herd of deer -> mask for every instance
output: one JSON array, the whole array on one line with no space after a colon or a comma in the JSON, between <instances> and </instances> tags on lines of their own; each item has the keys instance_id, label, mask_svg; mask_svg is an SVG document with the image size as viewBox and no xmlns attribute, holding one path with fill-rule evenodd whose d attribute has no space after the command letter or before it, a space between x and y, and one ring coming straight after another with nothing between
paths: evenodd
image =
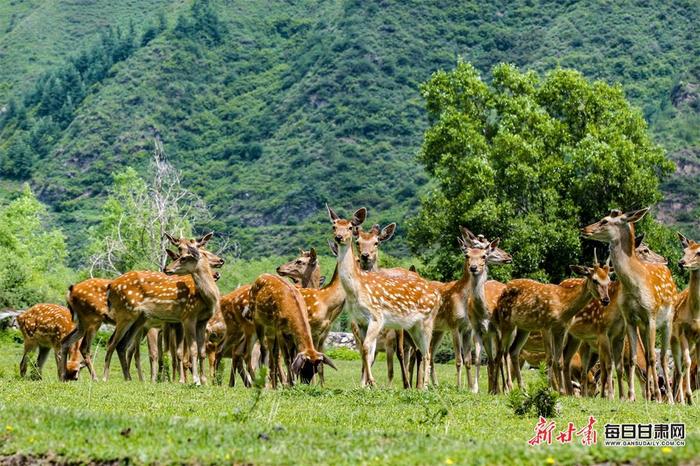
<instances>
[{"instance_id":1,"label":"herd of deer","mask_svg":"<svg viewBox=\"0 0 700 466\"><path fill-rule=\"evenodd\" d=\"M234 385L237 372L248 387L260 364L269 364L268 385L293 384L296 378L308 384L315 376L323 383L323 365L336 366L322 350L332 325L344 308L349 314L362 358L362 385L375 385L372 369L378 342L398 355L404 387L410 387L413 381L406 364L408 357L416 367L416 388L426 387L429 378L436 383L432 357L446 331L452 334L458 388L461 384L464 365L470 390L477 393L482 348L487 356L489 393L512 389L512 376L521 386L521 354L531 332L541 335L552 387L566 394L574 393L572 359L580 360L581 369L578 383L584 395L589 394L596 358L602 396L614 398L613 369L617 376L619 398L635 399L635 374L639 377L647 400L691 403L692 377L700 381L694 365L700 360L700 244L679 235L684 251L679 266L690 272L690 286L679 295L665 260L635 238L634 225L649 209L624 213L616 210L580 231L584 237L609 244L609 259L601 266L596 256L592 267L570 266L578 277L553 285L520 278L505 284L488 279L488 266L513 262L510 255L498 247L499 240L490 241L463 228L458 240L465 259L461 278L447 283L427 280L413 270L378 268L379 245L392 237L396 225L362 231L367 210L360 208L347 220L328 208L333 236L329 244L338 261L330 282L323 287L316 251L312 249L277 269L278 275L264 274L251 283L221 297L216 282L223 260L205 249L211 234L196 240L167 238L178 251L167 251L171 261L162 272L131 271L113 280L92 278L70 287L67 298L68 309L52 304L37 304L17 318L25 339L25 353L19 368L25 375L28 353L39 345L38 367L42 366L51 347L55 350L60 379L76 379L80 368L86 365L93 379L97 377L90 353L94 337L103 322L115 325L105 354L104 379L108 378L111 358L116 349L125 379L130 380L129 363L134 358L141 379L139 342L146 337L151 361L151 379L155 382L164 349L170 351L174 377L184 382L189 368L195 385L207 382L203 361L208 358L211 378L223 357L232 357L229 385ZM659 332L661 377L657 372L656 355L657 328ZM669 372L668 347L674 357L675 377ZM477 356L472 374L472 349ZM611 281L613 269L619 279Z\"/></svg>"}]
</instances>

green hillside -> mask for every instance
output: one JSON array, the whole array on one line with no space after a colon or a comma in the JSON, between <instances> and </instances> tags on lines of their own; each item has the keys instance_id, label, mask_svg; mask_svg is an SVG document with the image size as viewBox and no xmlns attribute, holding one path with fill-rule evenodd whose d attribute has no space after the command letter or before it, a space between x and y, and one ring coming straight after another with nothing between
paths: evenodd
<instances>
[{"instance_id":1,"label":"green hillside","mask_svg":"<svg viewBox=\"0 0 700 466\"><path fill-rule=\"evenodd\" d=\"M503 61L544 72L557 66L579 68L587 77L622 83L629 98L643 110L654 135L679 162L680 174L667 181L662 216L668 221L679 220L688 231L697 233L700 156L700 44L695 26L700 23L700 5L696 2L514 2L224 1L201 2L193 9L174 1L76 1L16 2L7 10L16 16L12 26L4 17L0 21L0 105L11 98L26 102L26 124L5 117L0 132L0 158L22 146L15 142L27 138L34 158L25 175L5 171L1 190L7 194L27 175L42 200L50 205L73 245L84 243L85 227L96 220L111 174L127 164L143 170L151 156L154 132L159 132L170 160L183 172L183 182L205 198L216 219L200 229L225 230L240 242L244 257L286 253L311 241L319 243L319 233L327 231L322 208L326 201L342 210L366 204L372 222L399 221L399 235L419 204L419 193L428 181L415 159L427 122L418 88L436 69L451 69L459 58L472 62L485 76L492 65ZM39 73L61 67L61 61L95 45L100 26L121 24L124 37L133 18L133 46L105 73L92 81L77 103L52 110L34 86ZM161 16L168 18L167 29L144 42L142 33ZM406 241L388 242L388 251L401 254ZM39 124L50 128L31 140L32 128Z\"/></svg>"}]
</instances>

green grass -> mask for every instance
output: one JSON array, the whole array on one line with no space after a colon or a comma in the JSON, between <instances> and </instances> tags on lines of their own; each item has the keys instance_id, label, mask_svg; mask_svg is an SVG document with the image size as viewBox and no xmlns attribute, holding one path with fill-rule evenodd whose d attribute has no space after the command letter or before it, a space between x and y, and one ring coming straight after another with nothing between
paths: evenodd
<instances>
[{"instance_id":1,"label":"green grass","mask_svg":"<svg viewBox=\"0 0 700 466\"><path fill-rule=\"evenodd\" d=\"M326 387L311 386L275 391L263 390L258 404L252 411L255 390L217 386L194 387L165 383L156 384L121 381L117 367L108 383L81 381L69 384L56 382L53 364L47 364L44 381L19 380L15 375L21 346L7 334L0 341L4 356L0 364L0 455L46 455L80 461L121 459L137 463L176 463L337 464L359 463L366 464L544 464L550 457L557 464L591 464L604 462L662 464L693 463L700 454L700 408L649 403L610 402L597 399L563 398L561 414L556 420L563 427L569 420L582 427L590 414L597 417L599 441L606 422L686 422L687 445L666 452L659 448L615 448L574 446L528 447L527 442L537 419L514 417L503 396L475 395L454 389L452 365L438 365L441 386L424 392L399 390L396 383L387 389L384 363L375 365L380 389L362 389L358 387L359 361L338 361L339 372L328 371ZM105 354L100 349L97 360Z\"/></svg>"}]
</instances>

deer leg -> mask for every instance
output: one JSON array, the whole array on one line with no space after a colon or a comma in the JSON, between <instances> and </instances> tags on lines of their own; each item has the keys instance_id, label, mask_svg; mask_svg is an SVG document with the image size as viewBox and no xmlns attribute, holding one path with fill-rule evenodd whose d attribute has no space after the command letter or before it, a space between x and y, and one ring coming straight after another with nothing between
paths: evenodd
<instances>
[{"instance_id":1,"label":"deer leg","mask_svg":"<svg viewBox=\"0 0 700 466\"><path fill-rule=\"evenodd\" d=\"M458 390L462 388L462 367L466 368L466 377L470 390L473 384L473 375L471 369L471 329L466 329L462 331L455 327L452 331L452 336L456 367L457 371L457 388ZM437 348L431 344L431 354L434 358L434 354Z\"/></svg>"},{"instance_id":2,"label":"deer leg","mask_svg":"<svg viewBox=\"0 0 700 466\"><path fill-rule=\"evenodd\" d=\"M571 362L574 356L581 346L581 341L569 334L563 350L563 361L564 379L566 383L566 389L568 394L572 394L574 393L572 381L571 366ZM580 382L582 385L584 377L582 375Z\"/></svg>"},{"instance_id":3,"label":"deer leg","mask_svg":"<svg viewBox=\"0 0 700 466\"><path fill-rule=\"evenodd\" d=\"M471 365L471 347L473 343L474 348L475 362L474 360L475 368L475 376L473 380L469 380L471 393L478 393L479 389L479 381L483 344L482 336L475 330L471 330L468 335L463 336L463 344L465 351L465 357L469 365Z\"/></svg>"},{"instance_id":4,"label":"deer leg","mask_svg":"<svg viewBox=\"0 0 700 466\"><path fill-rule=\"evenodd\" d=\"M206 327L208 320L203 320L196 323L196 345L197 351L196 353L199 366L198 368L201 384L207 384L207 379L205 362L206 358ZM196 371L195 367L192 371Z\"/></svg>"},{"instance_id":5,"label":"deer leg","mask_svg":"<svg viewBox=\"0 0 700 466\"><path fill-rule=\"evenodd\" d=\"M669 361L668 352L670 344L671 332L671 324L668 320L663 323L659 329L661 334L661 363L664 380L664 386L668 402L673 404L673 395L671 387L671 373L669 367ZM658 383L658 376L657 378L657 385ZM670 315L673 315L671 311ZM660 390L658 392L660 395Z\"/></svg>"},{"instance_id":6,"label":"deer leg","mask_svg":"<svg viewBox=\"0 0 700 466\"><path fill-rule=\"evenodd\" d=\"M683 360L682 361L682 372L677 384L681 386L681 402L684 403L692 404L692 391L690 377L690 371L692 362L690 354L690 344L684 332L681 336L681 343Z\"/></svg>"},{"instance_id":7,"label":"deer leg","mask_svg":"<svg viewBox=\"0 0 700 466\"><path fill-rule=\"evenodd\" d=\"M397 338L396 342L397 346L397 356L401 372L402 380L403 385L404 389L410 388L410 380L408 376L405 358L405 352L404 339L405 337L403 328L397 331Z\"/></svg>"},{"instance_id":8,"label":"deer leg","mask_svg":"<svg viewBox=\"0 0 700 466\"><path fill-rule=\"evenodd\" d=\"M132 360L135 360L135 363L137 370L138 377L140 382L144 382L141 363L140 344L144 336L143 331L139 331L135 336L132 343L128 348L126 352L127 356L127 371L130 372L130 365Z\"/></svg>"},{"instance_id":9,"label":"deer leg","mask_svg":"<svg viewBox=\"0 0 700 466\"><path fill-rule=\"evenodd\" d=\"M394 372L393 362L394 356L394 342L390 341L392 339L387 338L385 342L385 348L387 368L388 385L390 386L392 384ZM323 367L323 364L320 366Z\"/></svg>"},{"instance_id":10,"label":"deer leg","mask_svg":"<svg viewBox=\"0 0 700 466\"><path fill-rule=\"evenodd\" d=\"M634 370L635 362L637 359L638 331L638 327L628 322L627 329L627 333L630 350L630 358L631 362L627 367L628 392L627 399L630 401L636 401L634 378ZM647 366L646 375L647 381L650 376L649 361L644 354Z\"/></svg>"},{"instance_id":11,"label":"deer leg","mask_svg":"<svg viewBox=\"0 0 700 466\"><path fill-rule=\"evenodd\" d=\"M43 377L43 367L45 364L49 354L51 348L45 347L39 347L39 351L37 359L36 368L37 374L40 379L44 378Z\"/></svg>"},{"instance_id":12,"label":"deer leg","mask_svg":"<svg viewBox=\"0 0 700 466\"><path fill-rule=\"evenodd\" d=\"M431 359L431 338L433 334L432 321L423 321L412 328L409 332L415 344L418 352L420 350L420 356L416 359L419 366L418 373L419 378L416 385L416 388L421 389L427 389L427 381L430 374L430 367L429 362ZM422 360L424 365L421 369L420 364Z\"/></svg>"},{"instance_id":13,"label":"deer leg","mask_svg":"<svg viewBox=\"0 0 700 466\"><path fill-rule=\"evenodd\" d=\"M192 320L183 323L184 331L184 337L185 349L187 350L192 372L193 381L196 386L200 386L202 382L200 378L199 361L199 353L197 333L197 322Z\"/></svg>"},{"instance_id":14,"label":"deer leg","mask_svg":"<svg viewBox=\"0 0 700 466\"><path fill-rule=\"evenodd\" d=\"M567 390L567 385L571 385L571 381L569 379L568 384L564 377L564 373L562 365L562 359L563 347L566 337L566 332L564 328L555 327L557 328L552 328L551 333L552 338L551 342L552 352L552 370L556 384L560 393L568 395L572 392Z\"/></svg>"},{"instance_id":15,"label":"deer leg","mask_svg":"<svg viewBox=\"0 0 700 466\"><path fill-rule=\"evenodd\" d=\"M61 381L65 380L65 366L62 359L61 351L61 347L60 345L54 348L54 352L55 360L57 371L58 380Z\"/></svg>"},{"instance_id":16,"label":"deer leg","mask_svg":"<svg viewBox=\"0 0 700 466\"><path fill-rule=\"evenodd\" d=\"M696 390L700 390L700 340L696 336L695 347L695 351L696 373L696 378L695 380Z\"/></svg>"},{"instance_id":17,"label":"deer leg","mask_svg":"<svg viewBox=\"0 0 700 466\"><path fill-rule=\"evenodd\" d=\"M83 357L85 364L88 368L92 380L97 380L97 375L92 358L92 345L95 336L98 329L97 327L91 327L86 329L84 334L83 339L80 345L80 351ZM65 358L65 352L64 355Z\"/></svg>"},{"instance_id":18,"label":"deer leg","mask_svg":"<svg viewBox=\"0 0 700 466\"><path fill-rule=\"evenodd\" d=\"M158 346L159 328L151 328L146 332L147 343L149 355L150 366L151 382L156 384L157 380L158 368L159 350Z\"/></svg>"},{"instance_id":19,"label":"deer leg","mask_svg":"<svg viewBox=\"0 0 700 466\"><path fill-rule=\"evenodd\" d=\"M129 321L121 321L117 322L115 329L110 338L105 354L105 359L103 375L103 381L106 382L109 376L109 370L112 356L118 345L129 329L132 326L136 319Z\"/></svg>"},{"instance_id":20,"label":"deer leg","mask_svg":"<svg viewBox=\"0 0 700 466\"><path fill-rule=\"evenodd\" d=\"M351 323L351 330L355 339L356 345L360 353L362 363L361 374L361 386L367 386L367 368L365 364L366 357L365 355L364 342L366 327L361 327L354 319Z\"/></svg>"},{"instance_id":21,"label":"deer leg","mask_svg":"<svg viewBox=\"0 0 700 466\"><path fill-rule=\"evenodd\" d=\"M660 403L662 400L661 394L658 382L658 374L656 368L656 363L657 363L655 350L656 330L656 321L651 317L642 330L642 336L644 344L645 358L647 362L647 374L646 395L648 400L655 400Z\"/></svg>"},{"instance_id":22,"label":"deer leg","mask_svg":"<svg viewBox=\"0 0 700 466\"><path fill-rule=\"evenodd\" d=\"M515 376L519 387L523 387L522 377L520 367L520 354L529 336L530 332L518 329L517 329L515 337L510 347L509 355ZM543 336L548 333L549 332L543 332ZM510 384L509 389L512 388L512 384Z\"/></svg>"},{"instance_id":23,"label":"deer leg","mask_svg":"<svg viewBox=\"0 0 700 466\"><path fill-rule=\"evenodd\" d=\"M363 344L364 360L367 373L367 377L366 381L368 386L374 386L376 382L373 376L371 368L374 362L376 347L376 341L383 327L383 322L372 319L368 321L366 335L365 333Z\"/></svg>"},{"instance_id":24,"label":"deer leg","mask_svg":"<svg viewBox=\"0 0 700 466\"><path fill-rule=\"evenodd\" d=\"M431 351L431 355L434 354L436 349L440 344L444 336L444 332L440 331L434 332L430 343ZM455 346L455 362L457 370L458 384L461 377L462 358L460 346ZM433 384L437 385L438 381L435 374L434 367L432 359L431 361L424 361L429 364L430 376ZM454 341L454 330L453 332L453 343Z\"/></svg>"},{"instance_id":25,"label":"deer leg","mask_svg":"<svg viewBox=\"0 0 700 466\"><path fill-rule=\"evenodd\" d=\"M128 351L132 348L135 352L135 356L137 360L137 369L140 381L143 381L143 377L141 369L140 346L141 340L144 335L144 328L146 321L146 317L142 313L130 327L116 347L124 375L125 380L131 380L129 365Z\"/></svg>"}]
</instances>

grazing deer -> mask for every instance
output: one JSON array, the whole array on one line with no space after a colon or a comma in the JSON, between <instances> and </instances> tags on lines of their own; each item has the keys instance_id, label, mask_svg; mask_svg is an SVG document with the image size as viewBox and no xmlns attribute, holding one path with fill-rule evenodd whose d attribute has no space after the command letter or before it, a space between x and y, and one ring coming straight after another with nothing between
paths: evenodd
<instances>
[{"instance_id":1,"label":"grazing deer","mask_svg":"<svg viewBox=\"0 0 700 466\"><path fill-rule=\"evenodd\" d=\"M356 211L351 220L342 219L327 205L328 212L332 224L334 240L338 244L337 271L346 294L345 304L350 314L354 319L367 324L367 331L363 344L363 357L365 366L368 372L368 385L374 385L375 381L371 372L377 338L384 327L407 330L420 353L418 360L419 364L423 361L423 367L419 369L417 388L424 388L426 378L429 374L430 344L435 316L440 305L440 296L438 287L415 274L403 276L391 276L378 272L366 272L361 270L355 258L352 242L357 227L362 224L366 216L366 209L362 208Z\"/></svg>"},{"instance_id":2,"label":"grazing deer","mask_svg":"<svg viewBox=\"0 0 700 466\"><path fill-rule=\"evenodd\" d=\"M61 358L64 363L68 361L68 353L78 340L82 340L80 346L80 352L93 380L98 379L92 360L92 343L97 332L103 323L114 323L107 304L107 289L112 280L97 278L91 278L70 286L66 298L68 308L71 312L76 325L74 329L65 337L61 344Z\"/></svg>"},{"instance_id":3,"label":"grazing deer","mask_svg":"<svg viewBox=\"0 0 700 466\"><path fill-rule=\"evenodd\" d=\"M679 238L683 247L683 255L679 262L679 268L690 271L689 287L679 294L675 302L675 307L673 327L672 349L676 371L681 376L674 380L678 401L692 403L691 367L692 363L690 351L695 347L695 360L700 362L700 244L678 233Z\"/></svg>"},{"instance_id":4,"label":"grazing deer","mask_svg":"<svg viewBox=\"0 0 700 466\"><path fill-rule=\"evenodd\" d=\"M588 395L588 386L585 375L591 366L590 351L597 353L600 359L601 369L601 383L603 396L613 398L614 392L612 374L613 363L617 377L619 399L624 399L623 382L625 370L622 366L633 363L629 357L626 362L624 356L629 349L623 352L625 345L626 326L618 302L618 294L620 290L620 282L612 282L609 290L610 304L605 306L598 300L594 300L576 315L569 328L567 342L564 352L564 368L566 382L570 383L570 362L583 343L591 351L585 350L582 355L582 369L584 376L582 380L582 388L584 397ZM652 250L643 241L644 235L635 237L635 250L640 260L648 263L667 264L667 259ZM644 348L639 342L637 353ZM640 363L638 355L636 365Z\"/></svg>"},{"instance_id":5,"label":"grazing deer","mask_svg":"<svg viewBox=\"0 0 700 466\"><path fill-rule=\"evenodd\" d=\"M20 364L20 376L25 378L29 355L38 347L39 353L37 361L37 371L40 377L50 350L54 350L57 370L59 380L77 380L82 363L79 348L80 340L76 341L69 349L67 360L63 364L61 346L62 340L73 330L74 325L71 319L71 312L63 306L52 304L37 304L20 314L16 320L24 339L24 352Z\"/></svg>"},{"instance_id":6,"label":"grazing deer","mask_svg":"<svg viewBox=\"0 0 700 466\"><path fill-rule=\"evenodd\" d=\"M106 352L104 379L108 377L110 359L117 348L125 379L130 380L126 356L126 352L134 337L148 321L155 323L179 323L183 325L185 347L189 352L194 382L197 386L206 381L204 370L200 370L200 363L205 357L205 331L207 322L219 307L220 296L210 265L213 254L203 254L198 247L188 244L185 252L165 268L165 274L156 272L129 272L114 280L110 286L108 294L108 302L111 308L116 322L115 329ZM187 275L191 276L174 278L168 275ZM218 260L223 265L223 258Z\"/></svg>"},{"instance_id":7,"label":"grazing deer","mask_svg":"<svg viewBox=\"0 0 700 466\"><path fill-rule=\"evenodd\" d=\"M497 364L502 364L508 351L518 383L522 387L519 362L519 354L530 332L542 330L549 363L550 382L554 388L566 391L566 385L561 364L564 341L569 324L574 316L594 299L599 299L605 305L610 303L609 291L610 279L608 266L595 263L593 268L578 266L571 266L572 271L586 279L569 280L564 284L544 284L528 279L518 279L510 281L501 295L494 313L494 322L498 329L501 340L498 346L498 353L494 361L493 371L489 371L493 378L488 385L498 392L498 381ZM510 379L510 369L506 365L505 372ZM505 385L511 386L509 379Z\"/></svg>"},{"instance_id":8,"label":"grazing deer","mask_svg":"<svg viewBox=\"0 0 700 466\"><path fill-rule=\"evenodd\" d=\"M294 376L298 375L303 383L309 383L322 364L326 364L336 368L332 360L315 348L308 319L306 306L299 290L278 276L263 274L255 280L250 289L250 304L256 327L256 332L259 340L264 341L269 352L267 356L270 370L270 379L272 386L276 389L278 378L282 378L279 366L279 355L281 351L287 366L289 384L293 383Z\"/></svg>"},{"instance_id":9,"label":"grazing deer","mask_svg":"<svg viewBox=\"0 0 700 466\"><path fill-rule=\"evenodd\" d=\"M666 392L669 402L673 403L667 353L670 343L675 299L677 290L668 267L662 264L653 264L642 262L637 255L635 249L634 223L642 219L649 210L645 209L624 213L618 210L611 211L609 215L581 230L584 237L604 242L609 244L611 261L622 286L620 303L622 314L627 325L627 334L630 341L631 359L636 360L638 330L642 334L648 373L645 393L646 399L655 398L658 402L662 399L656 367L655 343L657 327L661 334L661 362ZM634 363L628 366L628 399L635 400L634 382Z\"/></svg>"}]
</instances>

